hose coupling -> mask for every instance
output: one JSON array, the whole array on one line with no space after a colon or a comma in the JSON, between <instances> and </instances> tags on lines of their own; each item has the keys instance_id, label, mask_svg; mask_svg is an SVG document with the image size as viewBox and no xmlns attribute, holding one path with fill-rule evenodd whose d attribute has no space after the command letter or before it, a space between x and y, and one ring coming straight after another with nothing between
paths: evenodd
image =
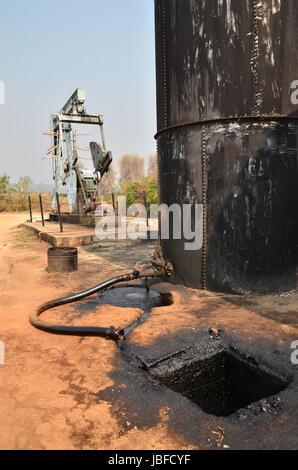
<instances>
[{"instance_id":1,"label":"hose coupling","mask_svg":"<svg viewBox=\"0 0 298 470\"><path fill-rule=\"evenodd\" d=\"M122 341L125 335L125 333L123 329L114 329L116 328L112 326L108 329L107 333L107 337L114 340Z\"/></svg>"},{"instance_id":2,"label":"hose coupling","mask_svg":"<svg viewBox=\"0 0 298 470\"><path fill-rule=\"evenodd\" d=\"M139 265L136 265L134 269L133 273L136 278L139 278L140 277L140 273L143 271L143 267Z\"/></svg>"}]
</instances>

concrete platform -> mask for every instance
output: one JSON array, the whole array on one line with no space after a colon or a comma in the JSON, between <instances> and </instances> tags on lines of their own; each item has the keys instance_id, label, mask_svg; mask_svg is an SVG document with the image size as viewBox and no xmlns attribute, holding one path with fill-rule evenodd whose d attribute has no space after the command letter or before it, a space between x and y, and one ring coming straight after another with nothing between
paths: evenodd
<instances>
[{"instance_id":1,"label":"concrete platform","mask_svg":"<svg viewBox=\"0 0 298 470\"><path fill-rule=\"evenodd\" d=\"M52 222L45 222L45 226L43 228L40 222L32 223L28 222L21 225L24 228L32 230L41 240L46 242L50 244L55 247L61 247L80 246L89 245L97 241L94 228L89 228L78 226L68 224L64 226L64 230L61 234L59 224Z\"/></svg>"},{"instance_id":2,"label":"concrete platform","mask_svg":"<svg viewBox=\"0 0 298 470\"><path fill-rule=\"evenodd\" d=\"M32 230L41 240L50 244L54 247L73 247L86 246L101 242L112 241L109 239L99 239L96 235L94 227L89 227L67 223L63 225L63 231L61 234L59 223L52 221L46 221L44 228L40 221L32 223L30 222L23 223L21 227ZM150 226L154 228L146 234L150 240L150 235L155 237L157 240L157 228L154 224ZM124 239L117 240L118 243L130 241L134 238L128 237Z\"/></svg>"}]
</instances>

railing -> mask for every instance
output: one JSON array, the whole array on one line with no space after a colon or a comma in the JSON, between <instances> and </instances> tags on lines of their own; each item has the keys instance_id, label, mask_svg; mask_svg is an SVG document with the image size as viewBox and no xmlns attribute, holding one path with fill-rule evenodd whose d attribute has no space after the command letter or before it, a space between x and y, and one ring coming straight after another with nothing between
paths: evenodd
<instances>
[{"instance_id":1,"label":"railing","mask_svg":"<svg viewBox=\"0 0 298 470\"><path fill-rule=\"evenodd\" d=\"M25 212L29 212L29 219L31 223L41 223L42 227L45 227L45 214L51 212L52 202L52 194L24 193L10 193L0 192L0 212L6 211ZM127 209L133 204L137 203L142 204L146 210L146 225L148 229L154 222L152 218L150 221L150 208L146 191L139 192L111 193L107 195L97 197L95 205L102 205L102 217L106 214L104 204L111 204L116 216L119 212L119 204L118 197L122 196L126 196L127 200ZM56 193L56 213L60 228L60 232L64 232L65 213L69 213L66 194L60 194ZM89 226L89 222L85 220L80 221L79 217L74 221L75 225ZM98 216L99 211L96 212Z\"/></svg>"}]
</instances>

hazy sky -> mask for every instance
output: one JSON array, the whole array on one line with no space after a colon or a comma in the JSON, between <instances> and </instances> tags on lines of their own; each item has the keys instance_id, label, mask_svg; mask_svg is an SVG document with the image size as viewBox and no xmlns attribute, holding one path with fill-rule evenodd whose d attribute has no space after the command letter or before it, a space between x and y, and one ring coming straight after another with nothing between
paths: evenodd
<instances>
[{"instance_id":1,"label":"hazy sky","mask_svg":"<svg viewBox=\"0 0 298 470\"><path fill-rule=\"evenodd\" d=\"M156 129L155 104L154 14L154 0L9 0L1 0L0 29L0 80L6 85L6 104L0 106L0 174L5 172L11 175L13 183L21 176L30 176L36 182L52 183L51 163L41 159L51 144L50 138L41 134L49 128L50 114L57 112L77 87L85 88L87 113L104 115L107 146L111 149L116 160L126 153L137 153L144 156L155 152L154 134Z\"/></svg>"}]
</instances>

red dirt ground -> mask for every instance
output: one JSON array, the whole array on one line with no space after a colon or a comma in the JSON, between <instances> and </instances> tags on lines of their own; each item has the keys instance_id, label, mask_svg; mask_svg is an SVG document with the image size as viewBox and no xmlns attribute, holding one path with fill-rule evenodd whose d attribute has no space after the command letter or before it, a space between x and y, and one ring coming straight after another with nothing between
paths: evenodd
<instances>
[{"instance_id":1,"label":"red dirt ground","mask_svg":"<svg viewBox=\"0 0 298 470\"><path fill-rule=\"evenodd\" d=\"M0 366L0 450L58 449L155 450L189 450L197 448L185 438L195 426L198 431L192 442L199 443L200 448L260 448L297 447L288 439L296 425L294 408L285 409L277 415L259 417L254 425L248 426L237 421L218 419L195 411L196 421L178 426L172 426L169 416L184 415L184 409L177 398L178 408L154 403L157 418L152 425L143 415L151 415L151 399L144 400L147 390L130 378L130 365L125 365L116 343L100 338L85 338L51 335L35 329L29 323L29 313L45 301L83 290L122 272L127 272L127 268L119 266L100 256L107 247L97 250L79 248L79 271L67 275L47 273L47 245L30 232L15 227L25 221L26 215L0 215L0 325L0 340L5 343L5 364ZM274 358L278 348L284 348L287 355L292 341L297 338L297 292L288 297L258 298L255 303L239 305L238 299L166 284L163 288L161 283L159 287L172 292L174 299L173 305L152 310L150 317L128 336L127 345L133 349L149 349L162 340L178 335L180 331L191 332L207 332L210 327L228 332L253 348L264 345L266 354ZM99 306L84 317L83 325L126 327L143 313L138 309L125 309L109 306ZM44 318L54 322L67 322L76 307L71 305L43 313ZM126 408L119 405L116 412L111 401L98 397L107 389L126 398ZM127 382L124 377L113 382L119 371L129 375ZM225 440L215 441L219 428L225 435ZM141 405L137 416L136 397ZM131 419L126 415L125 408L130 413ZM137 426L130 423L136 418ZM147 403L147 409L143 410L143 403ZM116 251L112 259L118 259Z\"/></svg>"}]
</instances>

